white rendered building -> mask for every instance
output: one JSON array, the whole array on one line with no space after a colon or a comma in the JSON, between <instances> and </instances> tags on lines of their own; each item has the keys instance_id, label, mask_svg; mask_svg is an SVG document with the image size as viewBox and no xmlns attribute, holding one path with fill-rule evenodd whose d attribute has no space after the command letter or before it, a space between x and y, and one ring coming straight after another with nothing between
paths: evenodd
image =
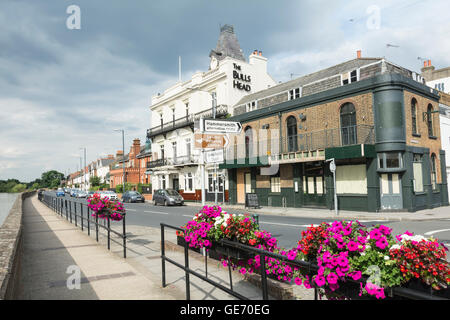
<instances>
[{"instance_id":1,"label":"white rendered building","mask_svg":"<svg viewBox=\"0 0 450 320\"><path fill-rule=\"evenodd\" d=\"M232 26L226 25L221 27L220 34L216 49L211 51L209 71L203 72L196 72L191 79L185 82L178 82L160 94L153 96L151 102L151 127L147 131L147 136L152 142L153 160L148 163L147 172L152 174L152 182L153 190L167 188L172 188L180 191L185 200L201 200L201 172L199 165L200 150L194 148L194 122L199 119L225 118L232 114L232 106L244 96L264 89L277 84L267 72L267 58L263 57L261 51L255 51L249 56L248 61L244 58ZM222 202L226 196L227 184L226 170L216 172L213 165L207 165L205 176L205 191L206 201L213 201L215 196L214 186L215 176L218 180L218 201Z\"/></svg>"}]
</instances>

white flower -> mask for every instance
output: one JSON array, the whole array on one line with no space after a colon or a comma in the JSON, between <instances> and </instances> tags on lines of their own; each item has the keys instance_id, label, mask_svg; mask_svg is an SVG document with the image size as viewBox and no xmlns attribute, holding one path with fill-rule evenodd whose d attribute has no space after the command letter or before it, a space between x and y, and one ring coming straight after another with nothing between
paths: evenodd
<instances>
[{"instance_id":1,"label":"white flower","mask_svg":"<svg viewBox=\"0 0 450 320\"><path fill-rule=\"evenodd\" d=\"M361 256L365 256L367 254L365 252L361 252L360 254Z\"/></svg>"},{"instance_id":2,"label":"white flower","mask_svg":"<svg viewBox=\"0 0 450 320\"><path fill-rule=\"evenodd\" d=\"M365 250L370 250L371 248L372 247L368 244L365 248Z\"/></svg>"},{"instance_id":3,"label":"white flower","mask_svg":"<svg viewBox=\"0 0 450 320\"><path fill-rule=\"evenodd\" d=\"M390 259L389 256L384 256L384 260L389 260Z\"/></svg>"},{"instance_id":4,"label":"white flower","mask_svg":"<svg viewBox=\"0 0 450 320\"><path fill-rule=\"evenodd\" d=\"M391 250L400 249L401 247L401 246L397 244L393 244L395 245L391 246L389 250Z\"/></svg>"}]
</instances>

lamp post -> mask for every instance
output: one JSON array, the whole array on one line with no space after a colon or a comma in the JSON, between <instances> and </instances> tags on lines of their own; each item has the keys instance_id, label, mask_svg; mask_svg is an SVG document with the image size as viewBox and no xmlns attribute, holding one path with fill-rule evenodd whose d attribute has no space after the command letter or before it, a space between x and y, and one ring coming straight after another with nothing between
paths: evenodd
<instances>
[{"instance_id":1,"label":"lamp post","mask_svg":"<svg viewBox=\"0 0 450 320\"><path fill-rule=\"evenodd\" d=\"M201 169L201 180L202 178L201 186L201 190L202 206L206 205L205 204L205 157L204 150L202 147L201 152L201 163L200 161ZM211 92L203 90L202 90L196 87L188 87L185 89L191 90L202 91L210 94L211 96L211 106L213 119L217 118L216 117L216 111L217 105L216 92ZM215 201L217 205L217 182L214 182L215 194ZM200 132L204 133L203 132L203 118L200 118ZM217 179L217 177L214 178Z\"/></svg>"},{"instance_id":2,"label":"lamp post","mask_svg":"<svg viewBox=\"0 0 450 320\"><path fill-rule=\"evenodd\" d=\"M125 156L124 139L124 130L122 129L114 129L114 131L121 132L122 132L122 142L123 150L122 148L123 154L123 181L122 196L125 192Z\"/></svg>"},{"instance_id":3,"label":"lamp post","mask_svg":"<svg viewBox=\"0 0 450 320\"><path fill-rule=\"evenodd\" d=\"M83 171L84 187L84 191L87 191L86 186L86 174L85 169L86 171L86 147L82 147L81 149L80 147L80 150L84 150L84 166ZM80 160L81 162L81 157Z\"/></svg>"}]
</instances>

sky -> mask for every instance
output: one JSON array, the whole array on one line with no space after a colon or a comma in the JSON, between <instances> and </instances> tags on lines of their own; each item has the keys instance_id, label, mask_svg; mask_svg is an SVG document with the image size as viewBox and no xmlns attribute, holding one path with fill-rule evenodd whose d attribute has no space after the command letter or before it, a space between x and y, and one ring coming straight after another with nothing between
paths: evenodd
<instances>
[{"instance_id":1,"label":"sky","mask_svg":"<svg viewBox=\"0 0 450 320\"><path fill-rule=\"evenodd\" d=\"M87 163L122 149L122 136L113 129L125 129L125 152L128 152L133 139L138 138L145 144L146 131L150 126L150 111L151 97L178 82L178 56L182 57L182 80L188 80L196 71L208 71L210 49L215 49L221 25L232 24L246 58L254 49L261 50L268 59L268 72L277 82L285 81L355 58L357 50L362 50L362 57L381 57L419 73L425 59L430 59L436 69L450 66L450 21L445 13L450 11L450 0L424 0L368 1L328 0L297 1L237 0L220 1L212 0L69 0L0 0L0 11L0 180L14 178L28 182L40 177L43 172L54 169L66 174L76 171L84 160L85 147ZM79 16L71 9L74 4L79 10Z\"/></svg>"}]
</instances>

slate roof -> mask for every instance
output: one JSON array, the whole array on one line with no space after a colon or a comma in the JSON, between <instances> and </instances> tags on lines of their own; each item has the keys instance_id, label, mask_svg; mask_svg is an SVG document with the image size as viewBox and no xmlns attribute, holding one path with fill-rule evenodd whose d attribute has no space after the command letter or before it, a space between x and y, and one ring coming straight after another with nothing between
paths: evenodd
<instances>
[{"instance_id":1,"label":"slate roof","mask_svg":"<svg viewBox=\"0 0 450 320\"><path fill-rule=\"evenodd\" d=\"M359 68L362 66L381 61L383 58L355 58L357 59L350 60L331 67L324 69L318 71L277 85L245 96L236 104L236 106L240 105L256 100L273 95L295 88L303 86L316 81L320 80L345 72Z\"/></svg>"},{"instance_id":2,"label":"slate roof","mask_svg":"<svg viewBox=\"0 0 450 320\"><path fill-rule=\"evenodd\" d=\"M234 32L234 27L230 25L226 24L220 28L220 33L216 48L210 52L210 57L213 56L219 61L224 59L226 57L230 57L235 59L240 60L245 62L246 61L236 36Z\"/></svg>"}]
</instances>

